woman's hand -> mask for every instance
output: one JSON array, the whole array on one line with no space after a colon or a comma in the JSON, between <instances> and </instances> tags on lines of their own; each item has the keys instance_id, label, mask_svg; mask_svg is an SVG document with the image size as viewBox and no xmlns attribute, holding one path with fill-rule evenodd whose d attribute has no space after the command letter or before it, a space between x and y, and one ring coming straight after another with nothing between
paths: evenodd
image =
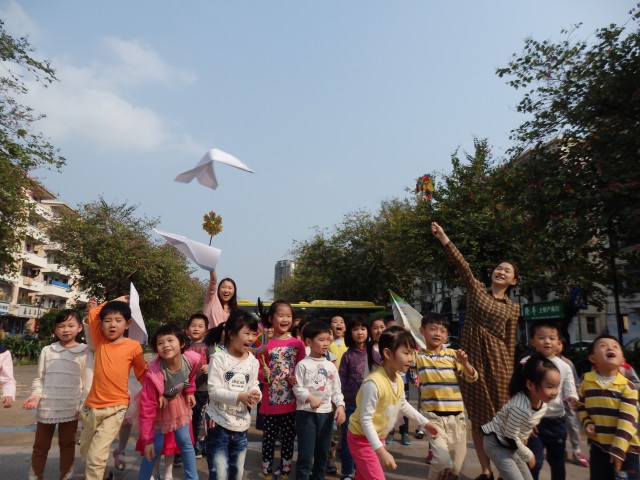
<instances>
[{"instance_id":1,"label":"woman's hand","mask_svg":"<svg viewBox=\"0 0 640 480\"><path fill-rule=\"evenodd\" d=\"M431 227L432 234L443 244L441 245L447 245L445 244L449 243L449 239L442 228L436 222L432 222Z\"/></svg>"}]
</instances>

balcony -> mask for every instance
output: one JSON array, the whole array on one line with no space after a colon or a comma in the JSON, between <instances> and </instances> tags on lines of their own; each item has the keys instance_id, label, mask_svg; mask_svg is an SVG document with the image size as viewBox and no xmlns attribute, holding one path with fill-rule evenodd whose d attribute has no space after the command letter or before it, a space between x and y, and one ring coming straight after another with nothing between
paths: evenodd
<instances>
[{"instance_id":1,"label":"balcony","mask_svg":"<svg viewBox=\"0 0 640 480\"><path fill-rule=\"evenodd\" d=\"M72 276L72 271L66 267L60 265L55 263L47 263L46 267L43 270L44 273L50 273L48 272L58 273L65 276Z\"/></svg>"},{"instance_id":2,"label":"balcony","mask_svg":"<svg viewBox=\"0 0 640 480\"><path fill-rule=\"evenodd\" d=\"M36 204L35 206L35 210L36 214L49 221L53 219L54 217L53 213L50 209L46 207L41 204Z\"/></svg>"},{"instance_id":3,"label":"balcony","mask_svg":"<svg viewBox=\"0 0 640 480\"><path fill-rule=\"evenodd\" d=\"M22 276L18 287L34 292L42 292L44 288L44 283L33 278L29 277Z\"/></svg>"},{"instance_id":4,"label":"balcony","mask_svg":"<svg viewBox=\"0 0 640 480\"><path fill-rule=\"evenodd\" d=\"M43 292L44 296L52 296L67 299L71 298L72 294L70 285L65 283L53 280L48 284L44 285Z\"/></svg>"},{"instance_id":5,"label":"balcony","mask_svg":"<svg viewBox=\"0 0 640 480\"><path fill-rule=\"evenodd\" d=\"M32 225L27 225L26 230L26 234L27 236L43 243L48 243L48 238L44 231L41 229Z\"/></svg>"},{"instance_id":6,"label":"balcony","mask_svg":"<svg viewBox=\"0 0 640 480\"><path fill-rule=\"evenodd\" d=\"M42 256L40 256L34 253L25 253L25 255L22 261L40 268L43 268L47 266L47 258Z\"/></svg>"}]
</instances>

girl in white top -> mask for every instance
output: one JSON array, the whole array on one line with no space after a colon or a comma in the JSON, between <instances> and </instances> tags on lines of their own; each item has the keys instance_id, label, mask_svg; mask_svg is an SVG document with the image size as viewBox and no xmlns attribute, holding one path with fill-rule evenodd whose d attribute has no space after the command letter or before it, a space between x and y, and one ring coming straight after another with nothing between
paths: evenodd
<instances>
[{"instance_id":1,"label":"girl in white top","mask_svg":"<svg viewBox=\"0 0 640 480\"><path fill-rule=\"evenodd\" d=\"M534 454L524 443L546 412L547 403L557 397L560 380L560 373L554 362L537 353L530 356L526 362L518 366L512 376L509 386L510 400L503 406L492 420L481 427L484 436L484 447L491 461L496 465L500 477L512 480L532 480L530 469L535 468L536 462Z\"/></svg>"},{"instance_id":2,"label":"girl in white top","mask_svg":"<svg viewBox=\"0 0 640 480\"><path fill-rule=\"evenodd\" d=\"M225 349L212 354L209 367L208 388L210 401L208 415L215 423L214 428L207 433L207 459L209 463L210 477L222 480L242 480L247 446L247 433L251 421L250 410L262 399L258 380L259 362L250 351L256 337L259 322L242 310L233 310L225 324Z\"/></svg>"},{"instance_id":3,"label":"girl in white top","mask_svg":"<svg viewBox=\"0 0 640 480\"><path fill-rule=\"evenodd\" d=\"M60 451L60 479L68 479L72 478L75 453L75 440L80 405L87 394L91 381L87 374L91 369L86 369L88 352L88 345L78 343L75 338L82 330L82 322L79 314L74 310L63 310L56 316L54 331L58 341L43 348L40 354L37 377L33 382L31 396L24 401L23 408L28 409L37 408L36 417L37 423L29 479L42 479L51 442L57 424L58 427L58 440Z\"/></svg>"}]
</instances>

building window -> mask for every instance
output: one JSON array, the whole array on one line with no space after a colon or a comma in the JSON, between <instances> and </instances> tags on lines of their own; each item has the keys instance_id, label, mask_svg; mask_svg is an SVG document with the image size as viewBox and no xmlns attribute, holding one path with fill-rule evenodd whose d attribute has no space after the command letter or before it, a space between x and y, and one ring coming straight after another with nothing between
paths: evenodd
<instances>
[{"instance_id":1,"label":"building window","mask_svg":"<svg viewBox=\"0 0 640 480\"><path fill-rule=\"evenodd\" d=\"M596 318L594 317L586 317L586 325L587 333L590 334L596 334Z\"/></svg>"}]
</instances>

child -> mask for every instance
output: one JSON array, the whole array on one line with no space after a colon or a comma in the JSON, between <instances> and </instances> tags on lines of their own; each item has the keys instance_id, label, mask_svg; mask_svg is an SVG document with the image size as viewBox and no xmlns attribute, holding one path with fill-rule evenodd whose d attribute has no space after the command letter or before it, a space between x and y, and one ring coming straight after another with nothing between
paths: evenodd
<instances>
[{"instance_id":1,"label":"child","mask_svg":"<svg viewBox=\"0 0 640 480\"><path fill-rule=\"evenodd\" d=\"M80 444L80 452L85 461L85 476L87 480L103 480L110 446L117 435L129 403L128 378L132 367L137 378L141 380L146 370L146 365L140 343L123 336L131 323L131 311L128 304L128 297L124 296L89 310L88 323L91 338L95 349L95 358L93 382L80 414L82 429ZM112 479L114 475L110 472L108 478Z\"/></svg>"},{"instance_id":2,"label":"child","mask_svg":"<svg viewBox=\"0 0 640 480\"><path fill-rule=\"evenodd\" d=\"M590 344L587 351L588 359L595 367L595 371L585 373L579 387L579 399L578 414L587 435L590 446L590 480L607 480L620 478L639 479L640 464L639 460L640 444L637 432L638 408L637 410L638 393L633 384L619 372L619 367L624 361L622 349L616 338L608 335L601 335Z\"/></svg>"},{"instance_id":3,"label":"child","mask_svg":"<svg viewBox=\"0 0 640 480\"><path fill-rule=\"evenodd\" d=\"M385 323L383 318L376 318L371 322L371 326L370 328L371 332L371 336L374 350L378 351L378 343L380 336L386 327Z\"/></svg>"},{"instance_id":4,"label":"child","mask_svg":"<svg viewBox=\"0 0 640 480\"><path fill-rule=\"evenodd\" d=\"M86 369L89 345L77 343L76 336L83 330L81 316L74 310L62 310L55 318L54 332L58 341L43 348L40 355L38 367L38 376L33 380L31 396L24 401L23 408L28 409L37 408L36 417L37 424L32 456L29 478L42 480L52 439L57 424L58 430L58 442L60 450L60 479L68 479L72 478L74 460L79 408L88 391L91 382L87 375L90 369Z\"/></svg>"},{"instance_id":5,"label":"child","mask_svg":"<svg viewBox=\"0 0 640 480\"><path fill-rule=\"evenodd\" d=\"M368 322L364 317L355 316L348 323L345 335L345 342L348 348L342 358L339 369L339 375L345 402L345 411L346 419L342 427L341 448L342 479L353 480L355 468L353 460L347 442L347 435L350 415L356 410L356 397L361 385L370 372L368 366L366 345L371 336Z\"/></svg>"},{"instance_id":6,"label":"child","mask_svg":"<svg viewBox=\"0 0 640 480\"><path fill-rule=\"evenodd\" d=\"M343 337L346 328L344 318L341 316L333 316L330 321L333 338L333 341L329 347L329 351L336 356L336 365L339 369L341 358L348 348Z\"/></svg>"},{"instance_id":7,"label":"child","mask_svg":"<svg viewBox=\"0 0 640 480\"><path fill-rule=\"evenodd\" d=\"M2 403L4 408L10 408L15 401L16 389L16 382L14 378L12 358L11 353L4 345L0 344L0 384L2 388Z\"/></svg>"},{"instance_id":8,"label":"child","mask_svg":"<svg viewBox=\"0 0 640 480\"><path fill-rule=\"evenodd\" d=\"M187 323L186 332L190 341L189 350L193 351L201 356L201 366L196 374L196 388L195 397L196 403L193 409L192 426L194 441L195 458L202 458L202 452L198 446L199 434L204 412L208 402L207 380L208 374L209 356L214 353L214 349L208 347L204 341L204 337L206 333L208 320L206 315L200 313L192 314Z\"/></svg>"},{"instance_id":9,"label":"child","mask_svg":"<svg viewBox=\"0 0 640 480\"><path fill-rule=\"evenodd\" d=\"M334 418L339 426L345 422L344 402L337 370L334 364L325 358L331 341L331 329L325 322L315 321L306 325L303 332L306 345L311 349L309 355L297 364L295 371L296 380L293 390L297 399L296 430L298 437L298 455L296 467L296 480L324 480L329 450L331 443ZM334 415L332 403L337 407Z\"/></svg>"},{"instance_id":10,"label":"child","mask_svg":"<svg viewBox=\"0 0 640 480\"><path fill-rule=\"evenodd\" d=\"M538 424L546 411L548 402L556 397L561 380L560 372L554 362L539 354L533 354L514 371L509 386L510 399L489 423L482 425L481 429L484 434L484 448L490 459L498 469L500 477L511 480L529 480L533 478L530 469L534 468L536 461L534 454L525 444L534 427Z\"/></svg>"},{"instance_id":11,"label":"child","mask_svg":"<svg viewBox=\"0 0 640 480\"><path fill-rule=\"evenodd\" d=\"M227 320L231 312L237 305L237 290L235 282L229 278L224 278L218 286L216 270L210 271L210 281L205 296L203 312L208 318L208 327L213 328Z\"/></svg>"},{"instance_id":12,"label":"child","mask_svg":"<svg viewBox=\"0 0 640 480\"><path fill-rule=\"evenodd\" d=\"M215 423L215 427L207 433L207 459L211 457L214 470L210 469L210 480L242 480L247 446L247 432L251 423L250 409L260 401L261 397L258 380L259 362L250 352L251 346L254 342L259 323L245 311L235 310L230 315L225 325L225 349L215 353L211 359L208 387L210 402L208 415Z\"/></svg>"},{"instance_id":13,"label":"child","mask_svg":"<svg viewBox=\"0 0 640 480\"><path fill-rule=\"evenodd\" d=\"M305 348L303 343L288 332L292 322L293 314L292 307L283 300L277 300L270 305L267 322L273 329L273 334L269 339L264 351L257 356L261 366L259 380L263 385L262 402L259 410L264 416L262 455L262 465L263 475L266 480L272 479L274 474L280 475L281 479L289 478L294 447L295 429L296 401L292 387L295 382L294 370L297 363L305 357ZM273 465L275 442L279 435L282 443L281 452L281 463L280 468L274 471Z\"/></svg>"},{"instance_id":14,"label":"child","mask_svg":"<svg viewBox=\"0 0 640 480\"><path fill-rule=\"evenodd\" d=\"M551 469L552 480L564 480L566 475L565 454L567 432L566 428L565 411L563 401L567 401L572 409L577 409L578 397L572 372L567 364L556 356L559 347L560 337L557 325L552 322L542 320L537 322L531 327L530 336L530 343L536 352L544 356L554 363L561 373L560 394L549 402L546 411L537 428L537 435L532 437L528 443L528 447L534 452L536 459L536 465L532 472L533 480L537 480L544 460L544 452L546 448L546 459Z\"/></svg>"},{"instance_id":15,"label":"child","mask_svg":"<svg viewBox=\"0 0 640 480\"><path fill-rule=\"evenodd\" d=\"M150 365L144 378L139 411L140 436L137 443L137 448L143 450L144 456L140 465L139 480L150 480L156 462L159 458L164 446L165 434L173 432L181 455L186 480L197 480L198 476L191 434L191 410L195 404L195 378L200 365L200 355L190 351L185 352L186 340L182 329L174 324L164 324L155 331L150 340L150 346L158 356Z\"/></svg>"},{"instance_id":16,"label":"child","mask_svg":"<svg viewBox=\"0 0 640 480\"><path fill-rule=\"evenodd\" d=\"M585 468L589 468L589 462L581 451L580 443L581 445L580 427L577 412L571 409L567 401L564 402L565 418L565 424L572 449L572 455L575 463ZM571 370L575 384L578 385L580 380L574 364L570 359L562 355L563 350L567 345L566 339L561 336L558 347L557 356L567 364Z\"/></svg>"},{"instance_id":17,"label":"child","mask_svg":"<svg viewBox=\"0 0 640 480\"><path fill-rule=\"evenodd\" d=\"M382 441L394 425L399 413L409 416L420 425L424 425L431 436L437 437L438 431L432 424L410 405L404 396L403 383L398 371L407 371L413 360L416 343L412 335L401 327L395 326L385 330L380 337L379 346L382 359L382 366L378 368L366 378L356 397L356 411L351 415L347 438L350 451L354 459L358 478L370 480L386 480L382 469L396 469L396 463L393 457L386 449Z\"/></svg>"},{"instance_id":18,"label":"child","mask_svg":"<svg viewBox=\"0 0 640 480\"><path fill-rule=\"evenodd\" d=\"M463 351L442 347L449 334L449 322L446 316L431 312L422 318L420 332L424 339L427 348L417 355L416 366L420 381L420 410L439 431L438 438L430 443L432 458L428 479L435 480L441 478L458 479L467 450L467 428L462 397L458 383L458 377L468 382L478 381L478 373L469 363L467 354Z\"/></svg>"}]
</instances>

